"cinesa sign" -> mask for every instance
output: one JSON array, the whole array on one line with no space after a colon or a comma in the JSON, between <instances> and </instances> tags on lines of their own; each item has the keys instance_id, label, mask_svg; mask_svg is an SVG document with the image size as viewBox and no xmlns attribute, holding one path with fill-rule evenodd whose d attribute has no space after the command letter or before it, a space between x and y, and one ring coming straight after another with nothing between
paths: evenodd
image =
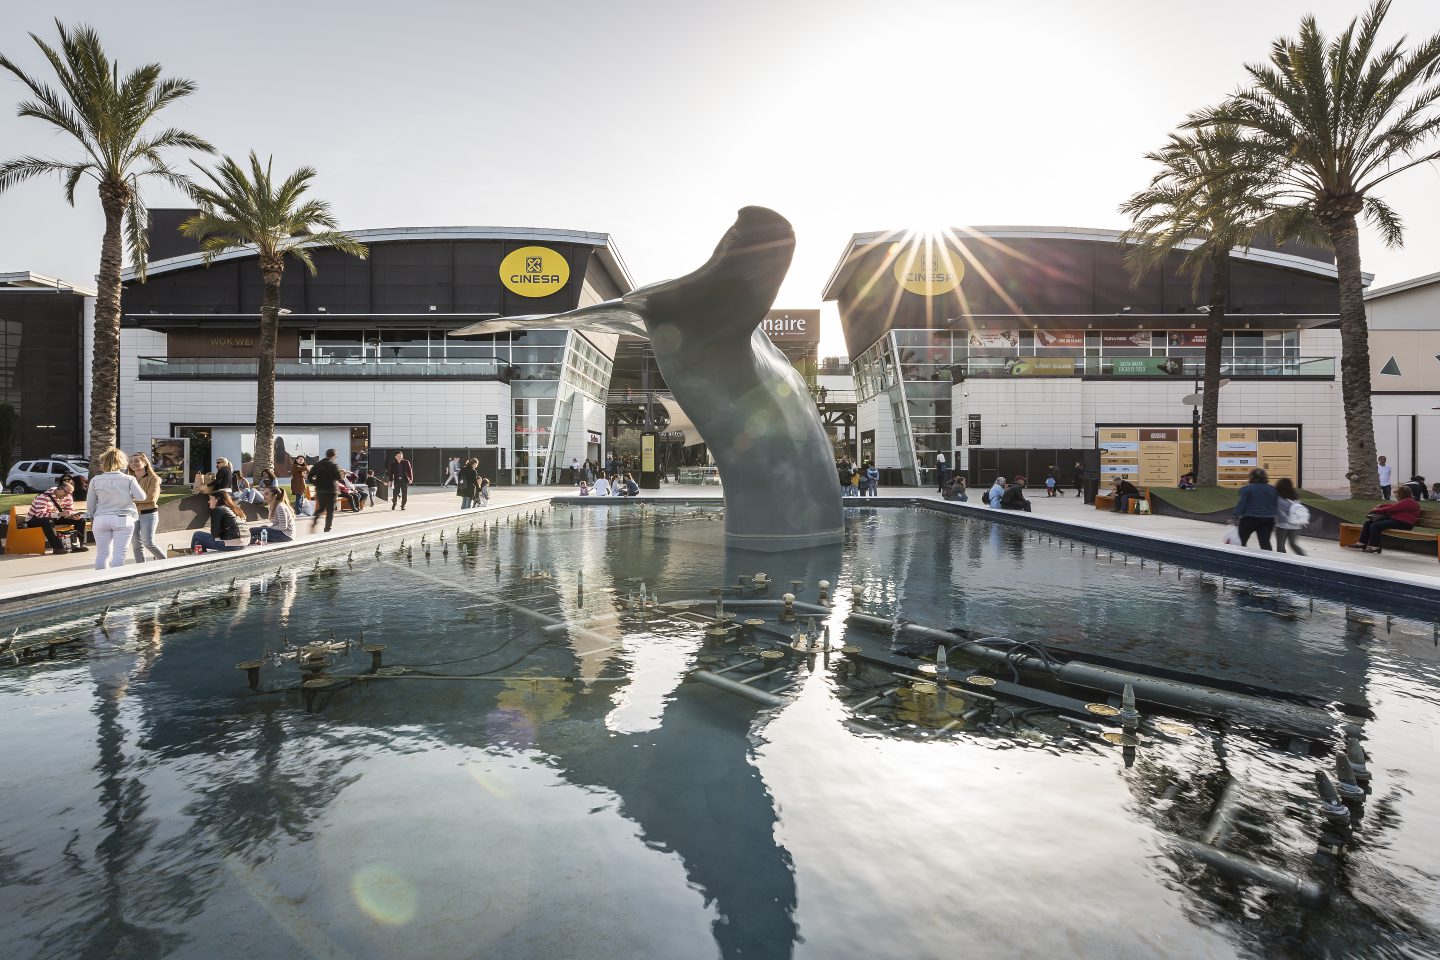
<instances>
[{"instance_id":1,"label":"cinesa sign","mask_svg":"<svg viewBox=\"0 0 1440 960\"><path fill-rule=\"evenodd\" d=\"M566 260L557 252L547 247L527 246L513 251L502 260L499 270L499 276L504 286L512 292L525 297L536 298L545 297L562 290L569 278L570 268Z\"/></svg>"}]
</instances>

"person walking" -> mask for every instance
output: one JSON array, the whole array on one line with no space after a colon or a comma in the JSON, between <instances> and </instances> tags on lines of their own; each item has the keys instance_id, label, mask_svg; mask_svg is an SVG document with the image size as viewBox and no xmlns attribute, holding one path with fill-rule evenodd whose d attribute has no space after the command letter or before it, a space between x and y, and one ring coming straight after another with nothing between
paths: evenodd
<instances>
[{"instance_id":1,"label":"person walking","mask_svg":"<svg viewBox=\"0 0 1440 960\"><path fill-rule=\"evenodd\" d=\"M58 555L67 552L65 544L55 530L56 523L66 523L71 524L79 540L79 546L75 547L75 551L87 551L85 540L86 518L83 512L75 512L73 496L74 478L63 475L54 486L37 495L29 507L26 519L26 526L40 528L53 553Z\"/></svg>"},{"instance_id":2,"label":"person walking","mask_svg":"<svg viewBox=\"0 0 1440 960\"><path fill-rule=\"evenodd\" d=\"M1277 510L1275 526L1276 552L1286 553L1287 543L1295 555L1306 556L1307 552L1300 548L1298 541L1299 533L1310 521L1309 509L1299 502L1298 491L1289 477L1278 479L1275 485L1277 496Z\"/></svg>"},{"instance_id":3,"label":"person walking","mask_svg":"<svg viewBox=\"0 0 1440 960\"><path fill-rule=\"evenodd\" d=\"M1271 539L1276 520L1278 495L1275 487L1269 485L1267 472L1259 467L1250 471L1249 482L1242 487L1231 522L1237 527L1242 547L1247 546L1249 537L1254 534L1257 538L1261 550L1272 550Z\"/></svg>"},{"instance_id":4,"label":"person walking","mask_svg":"<svg viewBox=\"0 0 1440 960\"><path fill-rule=\"evenodd\" d=\"M1082 462L1076 462L1074 466L1073 479L1077 497L1084 497L1085 470Z\"/></svg>"},{"instance_id":5,"label":"person walking","mask_svg":"<svg viewBox=\"0 0 1440 960\"><path fill-rule=\"evenodd\" d=\"M445 478L442 482L442 487L448 486L452 483L459 484L459 476L461 468L461 460L457 457L451 457L448 462L447 469L447 474Z\"/></svg>"},{"instance_id":6,"label":"person walking","mask_svg":"<svg viewBox=\"0 0 1440 960\"><path fill-rule=\"evenodd\" d=\"M478 498L478 459L470 458L459 470L457 486L457 493L461 498L461 510L467 510L472 508Z\"/></svg>"},{"instance_id":7,"label":"person walking","mask_svg":"<svg viewBox=\"0 0 1440 960\"><path fill-rule=\"evenodd\" d=\"M879 469L873 462L866 462L863 474L863 487L862 494L871 497L878 497Z\"/></svg>"},{"instance_id":8,"label":"person walking","mask_svg":"<svg viewBox=\"0 0 1440 960\"><path fill-rule=\"evenodd\" d=\"M137 452L130 457L128 472L145 492L144 498L137 503L138 517L131 538L132 554L136 563L144 562L146 549L156 559L165 559L165 553L155 544L154 539L158 524L158 499L161 487L160 477L152 468L148 457L142 452Z\"/></svg>"},{"instance_id":9,"label":"person walking","mask_svg":"<svg viewBox=\"0 0 1440 960\"><path fill-rule=\"evenodd\" d=\"M269 522L267 526L250 532L250 543L254 545L262 542L275 543L293 541L295 534L295 513L287 502L283 491L276 487L264 488L264 496L269 507Z\"/></svg>"},{"instance_id":10,"label":"person walking","mask_svg":"<svg viewBox=\"0 0 1440 960\"><path fill-rule=\"evenodd\" d=\"M391 492L390 496L392 511L398 506L403 512L408 505L408 490L414 479L413 467L411 463L405 459L403 452L397 451L388 466L387 477Z\"/></svg>"},{"instance_id":11,"label":"person walking","mask_svg":"<svg viewBox=\"0 0 1440 960\"><path fill-rule=\"evenodd\" d=\"M196 554L212 551L231 551L241 549L250 541L247 526L240 518L241 509L227 490L219 489L209 494L210 518L210 531L198 530L192 534L191 551Z\"/></svg>"},{"instance_id":12,"label":"person walking","mask_svg":"<svg viewBox=\"0 0 1440 960\"><path fill-rule=\"evenodd\" d=\"M568 471L569 471L567 481L568 485L574 486L580 478L581 468L578 458L572 457Z\"/></svg>"},{"instance_id":13,"label":"person walking","mask_svg":"<svg viewBox=\"0 0 1440 960\"><path fill-rule=\"evenodd\" d=\"M98 465L102 473L91 481L87 502L96 544L95 570L103 570L108 565L113 568L123 567L125 560L125 548L129 544L138 514L136 502L146 500L146 492L132 476L125 472L128 466L128 457L117 448L111 447L103 452L99 458Z\"/></svg>"},{"instance_id":14,"label":"person walking","mask_svg":"<svg viewBox=\"0 0 1440 960\"><path fill-rule=\"evenodd\" d=\"M1057 496L1058 480L1056 476L1057 471L1055 466L1048 467L1045 483L1048 499Z\"/></svg>"},{"instance_id":15,"label":"person walking","mask_svg":"<svg viewBox=\"0 0 1440 960\"><path fill-rule=\"evenodd\" d=\"M305 499L306 476L309 470L306 459L303 455L298 455L292 460L291 471L291 492L293 500L293 506L298 510L301 500Z\"/></svg>"},{"instance_id":16,"label":"person walking","mask_svg":"<svg viewBox=\"0 0 1440 960\"><path fill-rule=\"evenodd\" d=\"M491 482L488 477L479 476L477 486L478 506L487 506L490 499ZM478 474L478 459L473 461L477 467Z\"/></svg>"},{"instance_id":17,"label":"person walking","mask_svg":"<svg viewBox=\"0 0 1440 960\"><path fill-rule=\"evenodd\" d=\"M1387 462L1387 458L1383 455L1378 457L1377 472L1383 499L1389 501L1392 495L1392 468Z\"/></svg>"},{"instance_id":18,"label":"person walking","mask_svg":"<svg viewBox=\"0 0 1440 960\"><path fill-rule=\"evenodd\" d=\"M1379 544L1382 532L1389 529L1411 530L1419 520L1421 511L1420 505L1407 487L1401 487L1396 502L1379 504L1371 511L1364 522L1358 543L1349 546L1371 553L1382 553Z\"/></svg>"},{"instance_id":19,"label":"person walking","mask_svg":"<svg viewBox=\"0 0 1440 960\"><path fill-rule=\"evenodd\" d=\"M949 479L949 473L946 458L943 453L937 453L935 458L936 462L937 482L937 492L943 492L945 485Z\"/></svg>"},{"instance_id":20,"label":"person walking","mask_svg":"<svg viewBox=\"0 0 1440 960\"><path fill-rule=\"evenodd\" d=\"M323 511L325 518L324 533L331 531L341 476L340 469L335 461L336 451L332 447L326 451L325 457L314 465L307 476L307 482L315 486L316 498L315 512L312 521L312 533L318 523Z\"/></svg>"}]
</instances>

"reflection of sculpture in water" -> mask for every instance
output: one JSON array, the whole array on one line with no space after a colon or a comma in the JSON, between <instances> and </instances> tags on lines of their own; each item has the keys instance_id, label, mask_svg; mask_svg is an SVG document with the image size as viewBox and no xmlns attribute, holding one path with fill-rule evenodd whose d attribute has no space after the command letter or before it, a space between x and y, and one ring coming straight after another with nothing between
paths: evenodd
<instances>
[{"instance_id":1,"label":"reflection of sculpture in water","mask_svg":"<svg viewBox=\"0 0 1440 960\"><path fill-rule=\"evenodd\" d=\"M631 333L649 338L666 384L707 445L718 466L725 486L725 529L729 543L770 552L839 542L842 531L842 510L830 446L804 380L759 327L789 267L796 239L788 222L773 211L758 207L745 207L705 264L685 277L641 287L617 299L554 316L518 317L479 323L453 333L463 335L529 327L557 327Z\"/></svg>"}]
</instances>

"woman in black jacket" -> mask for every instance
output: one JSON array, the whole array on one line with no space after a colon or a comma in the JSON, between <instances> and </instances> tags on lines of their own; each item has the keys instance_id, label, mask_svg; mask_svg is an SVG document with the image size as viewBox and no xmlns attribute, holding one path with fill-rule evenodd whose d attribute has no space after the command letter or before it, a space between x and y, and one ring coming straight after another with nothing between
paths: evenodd
<instances>
[{"instance_id":1,"label":"woman in black jacket","mask_svg":"<svg viewBox=\"0 0 1440 960\"><path fill-rule=\"evenodd\" d=\"M191 548L193 553L201 553L212 550L219 551L237 550L248 543L248 533L245 523L239 519L240 509L226 490L216 490L209 495L210 515L210 531L198 530L192 535Z\"/></svg>"},{"instance_id":2,"label":"woman in black jacket","mask_svg":"<svg viewBox=\"0 0 1440 960\"><path fill-rule=\"evenodd\" d=\"M462 510L471 509L478 497L478 459L471 458L462 465L458 472L457 493L462 499Z\"/></svg>"}]
</instances>

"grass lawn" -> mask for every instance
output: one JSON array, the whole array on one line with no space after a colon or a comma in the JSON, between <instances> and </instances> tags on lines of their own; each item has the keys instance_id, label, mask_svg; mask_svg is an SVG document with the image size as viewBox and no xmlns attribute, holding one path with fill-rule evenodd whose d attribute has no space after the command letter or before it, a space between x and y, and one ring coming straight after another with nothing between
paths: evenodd
<instances>
[{"instance_id":1,"label":"grass lawn","mask_svg":"<svg viewBox=\"0 0 1440 960\"><path fill-rule=\"evenodd\" d=\"M1152 488L1151 494L1179 508L1196 513L1208 513L1231 509L1238 499L1238 489L1217 487L1187 491L1170 488ZM1301 499L1308 507L1337 516L1344 522L1361 523L1374 506L1384 501L1364 499L1332 499L1301 490ZM1439 509L1422 503L1422 509Z\"/></svg>"},{"instance_id":2,"label":"grass lawn","mask_svg":"<svg viewBox=\"0 0 1440 960\"><path fill-rule=\"evenodd\" d=\"M18 506L22 514L26 511L34 498L36 494L24 494L18 495L5 493L0 495L0 513L7 514L12 506ZM157 503L163 504L190 495L189 487L170 487L163 490Z\"/></svg>"}]
</instances>

